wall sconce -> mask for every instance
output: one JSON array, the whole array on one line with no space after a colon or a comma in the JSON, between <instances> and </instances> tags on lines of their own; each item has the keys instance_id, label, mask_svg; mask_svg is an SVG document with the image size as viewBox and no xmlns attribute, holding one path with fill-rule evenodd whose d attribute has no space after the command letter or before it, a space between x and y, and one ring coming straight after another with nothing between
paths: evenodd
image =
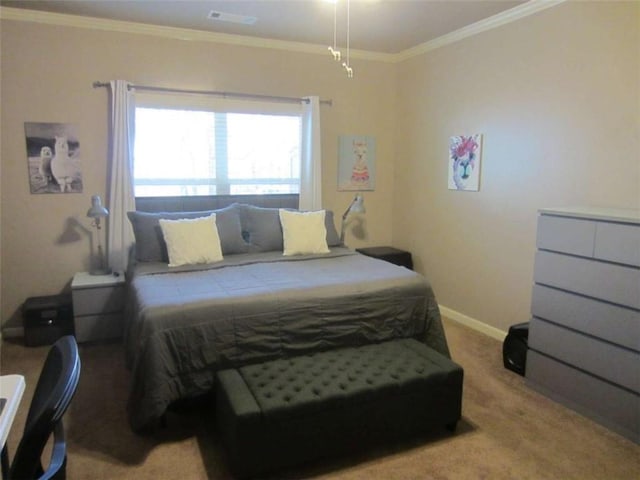
<instances>
[{"instance_id":1,"label":"wall sconce","mask_svg":"<svg viewBox=\"0 0 640 480\"><path fill-rule=\"evenodd\" d=\"M344 244L345 230L347 217L351 214L362 213L366 212L364 205L364 201L363 197L361 193L357 193L355 197L347 209L344 213L342 217L342 221L340 239L341 244Z\"/></svg>"},{"instance_id":2,"label":"wall sconce","mask_svg":"<svg viewBox=\"0 0 640 480\"><path fill-rule=\"evenodd\" d=\"M92 263L93 266L89 273L92 275L107 275L112 273L112 270L106 266L104 253L102 248L101 235L101 219L108 217L109 213L107 209L103 206L99 195L93 195L91 200L92 204L91 208L87 211L87 217L92 218L93 219L92 224L96 229L97 242L98 246L97 251L97 261Z\"/></svg>"}]
</instances>

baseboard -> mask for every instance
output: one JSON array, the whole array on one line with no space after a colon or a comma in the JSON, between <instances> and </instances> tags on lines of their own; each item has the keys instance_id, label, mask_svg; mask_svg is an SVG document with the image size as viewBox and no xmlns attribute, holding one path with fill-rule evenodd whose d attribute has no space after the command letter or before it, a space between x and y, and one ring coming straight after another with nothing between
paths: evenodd
<instances>
[{"instance_id":1,"label":"baseboard","mask_svg":"<svg viewBox=\"0 0 640 480\"><path fill-rule=\"evenodd\" d=\"M486 335L502 342L508 333L475 319L449 308L439 304L439 308L442 315L450 319Z\"/></svg>"},{"instance_id":2,"label":"baseboard","mask_svg":"<svg viewBox=\"0 0 640 480\"><path fill-rule=\"evenodd\" d=\"M13 338L24 337L24 328L22 327L6 327L2 329L2 338Z\"/></svg>"}]
</instances>

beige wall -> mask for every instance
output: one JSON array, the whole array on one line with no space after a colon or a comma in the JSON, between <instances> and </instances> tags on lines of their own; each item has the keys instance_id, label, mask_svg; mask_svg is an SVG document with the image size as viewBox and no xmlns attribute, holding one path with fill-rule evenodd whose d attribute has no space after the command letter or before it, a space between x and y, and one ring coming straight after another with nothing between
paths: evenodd
<instances>
[{"instance_id":1,"label":"beige wall","mask_svg":"<svg viewBox=\"0 0 640 480\"><path fill-rule=\"evenodd\" d=\"M334 107L323 107L324 204L340 215L353 196L336 190L338 134L364 134L376 136L378 151L376 192L366 192L366 239L347 238L351 246L392 244L412 251L417 269L430 278L441 306L505 331L510 324L528 320L537 209L550 206L591 205L640 208L639 116L640 52L639 2L570 2L396 64L356 60L356 77L349 81L326 56L34 24L2 20L1 253L2 322L10 326L19 325L18 308L27 296L59 293L67 287L74 272L88 268L88 240L65 228L71 217L88 227L84 214L93 193L104 194L106 186L107 91L91 88L92 81L122 78L138 83L182 88L226 90L281 95L317 95L334 100ZM67 122L79 125L85 189L82 195L29 195L23 127L24 121ZM447 191L447 143L450 135L483 133L485 139L480 193Z\"/></svg>"},{"instance_id":2,"label":"beige wall","mask_svg":"<svg viewBox=\"0 0 640 480\"><path fill-rule=\"evenodd\" d=\"M397 145L393 227L393 242L412 251L419 270L431 280L440 304L462 314L505 331L510 324L528 320L537 210L544 207L583 205L640 208L640 2L569 2L501 27L404 61L398 66ZM450 135L484 133L480 192L459 192L447 190L447 143Z\"/></svg>"},{"instance_id":3,"label":"beige wall","mask_svg":"<svg viewBox=\"0 0 640 480\"><path fill-rule=\"evenodd\" d=\"M395 64L360 60L354 62L356 76L350 81L329 56L172 39L3 20L1 27L2 57L1 123L1 265L2 323L8 327L20 326L19 307L28 296L56 294L67 289L74 272L88 269L89 241L79 229L67 228L71 218L90 228L86 214L92 193L105 194L107 163L108 95L106 89L92 89L92 82L121 78L140 84L192 89L232 91L291 96L316 95L333 101L333 107L322 107L323 137L323 196L325 206L341 214L354 196L349 192L337 192L337 139L339 134L368 134L376 137L378 151L376 192L366 192L367 214L367 238L361 240L347 239L352 246L368 243L385 244L391 241L391 201L393 184L394 110ZM28 182L24 130L24 121L72 123L78 125L84 184L83 194L30 195Z\"/></svg>"}]
</instances>

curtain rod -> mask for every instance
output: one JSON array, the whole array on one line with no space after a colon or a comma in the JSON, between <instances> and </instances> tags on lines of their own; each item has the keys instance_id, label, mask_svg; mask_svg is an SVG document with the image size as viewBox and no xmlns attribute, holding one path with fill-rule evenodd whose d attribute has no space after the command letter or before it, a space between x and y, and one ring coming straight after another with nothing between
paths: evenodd
<instances>
[{"instance_id":1,"label":"curtain rod","mask_svg":"<svg viewBox=\"0 0 640 480\"><path fill-rule=\"evenodd\" d=\"M194 94L218 96L225 98L239 98L259 100L266 100L287 103L298 103L303 102L308 104L309 100L305 98L251 94L234 92L212 91L191 90L160 87L137 85L129 85L129 89L134 89L161 92L170 93L177 93ZM111 85L106 82L94 81L93 88L108 87ZM332 100L320 100L320 104L332 106Z\"/></svg>"}]
</instances>

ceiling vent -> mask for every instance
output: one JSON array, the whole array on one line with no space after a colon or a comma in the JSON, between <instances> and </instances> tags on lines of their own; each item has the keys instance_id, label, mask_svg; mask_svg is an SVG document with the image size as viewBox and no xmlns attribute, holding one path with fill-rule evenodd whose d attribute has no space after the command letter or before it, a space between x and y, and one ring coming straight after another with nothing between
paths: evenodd
<instances>
[{"instance_id":1,"label":"ceiling vent","mask_svg":"<svg viewBox=\"0 0 640 480\"><path fill-rule=\"evenodd\" d=\"M257 17L232 14L213 10L209 12L207 17L208 19L217 21L234 23L238 24L253 25L257 21Z\"/></svg>"}]
</instances>

